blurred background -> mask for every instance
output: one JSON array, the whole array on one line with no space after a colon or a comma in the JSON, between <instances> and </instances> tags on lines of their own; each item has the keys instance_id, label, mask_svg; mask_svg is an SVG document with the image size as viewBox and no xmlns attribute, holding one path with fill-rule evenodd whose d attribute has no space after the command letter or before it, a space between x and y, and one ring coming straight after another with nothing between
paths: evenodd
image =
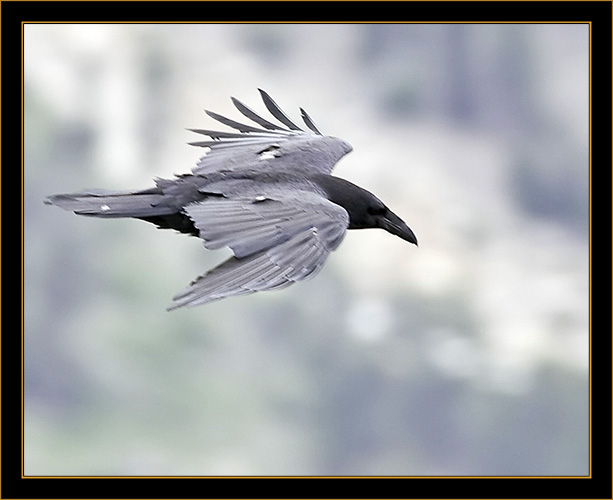
<instances>
[{"instance_id":1,"label":"blurred background","mask_svg":"<svg viewBox=\"0 0 613 500\"><path fill-rule=\"evenodd\" d=\"M220 25L192 24L24 25L25 170L24 174L25 274L25 474L30 475L582 475L589 474L589 26L585 24ZM297 121L302 105L323 132L350 141L355 151L340 161L335 173L375 193L417 233L419 249L380 230L351 231L316 278L279 292L263 293L167 313L171 298L193 279L226 258L229 251L205 251L200 241L138 221L87 219L42 204L46 195L95 187L122 189L151 187L153 178L188 172L205 151L185 144L196 138L187 127L215 128L204 108L239 119L228 97L235 96L257 111L266 112L256 88L264 88Z\"/></svg>"}]
</instances>

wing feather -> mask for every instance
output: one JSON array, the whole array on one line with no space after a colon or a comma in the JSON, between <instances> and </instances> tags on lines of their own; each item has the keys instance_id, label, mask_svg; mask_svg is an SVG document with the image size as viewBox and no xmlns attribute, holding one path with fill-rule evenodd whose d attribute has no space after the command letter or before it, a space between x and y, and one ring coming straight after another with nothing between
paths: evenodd
<instances>
[{"instance_id":1,"label":"wing feather","mask_svg":"<svg viewBox=\"0 0 613 500\"><path fill-rule=\"evenodd\" d=\"M232 102L241 114L255 123L258 127L231 119L211 111L206 111L209 116L223 124L234 129L234 131L219 131L208 129L188 129L192 132L207 136L211 139L189 143L195 146L208 148L207 153L202 157L192 172L197 175L204 175L214 172L229 170L233 172L244 170L288 171L310 173L317 172L329 174L338 160L352 149L350 145L340 139L323 135L305 110L300 108L302 118L308 129L303 130L291 120L265 91L259 89L264 104L268 111L287 129L264 118L236 98L232 98ZM275 155L260 155L271 147L275 149Z\"/></svg>"},{"instance_id":2,"label":"wing feather","mask_svg":"<svg viewBox=\"0 0 613 500\"><path fill-rule=\"evenodd\" d=\"M349 222L349 216L343 208L312 192L300 192L289 195L274 195L277 199L258 197L254 199L212 199L188 206L186 212L200 232L207 248L218 248L226 245L233 249L235 255L218 266L195 280L185 290L174 297L171 309L202 304L230 296L242 295L262 290L280 289L315 275L321 268L330 252L336 249L345 235Z\"/></svg>"},{"instance_id":3,"label":"wing feather","mask_svg":"<svg viewBox=\"0 0 613 500\"><path fill-rule=\"evenodd\" d=\"M302 131L283 111L271 97L266 92L261 89L257 89L260 93L264 103L269 112L282 123L292 130L298 131Z\"/></svg>"},{"instance_id":4,"label":"wing feather","mask_svg":"<svg viewBox=\"0 0 613 500\"><path fill-rule=\"evenodd\" d=\"M312 192L298 192L284 195L275 194L268 198L260 196L256 197L231 199L223 198L208 199L202 202L189 205L185 208L185 212L192 220L204 242L206 248L214 250L228 245L233 251L236 257L241 258L275 246L288 240L295 235L309 228L317 228L321 233L325 241L329 241L335 248L338 243L334 243L343 234L349 223L347 212L343 208Z\"/></svg>"},{"instance_id":5,"label":"wing feather","mask_svg":"<svg viewBox=\"0 0 613 500\"><path fill-rule=\"evenodd\" d=\"M234 139L243 140L252 138L256 137L260 137L267 138L276 137L276 135L265 131L261 134L249 134L233 132L229 132L219 131L204 129L187 129L190 131L199 134L208 136L215 139Z\"/></svg>"},{"instance_id":6,"label":"wing feather","mask_svg":"<svg viewBox=\"0 0 613 500\"><path fill-rule=\"evenodd\" d=\"M232 97L232 101L237 109L246 117L257 123L266 129L273 130L285 130L277 125L265 119L256 113L251 109L236 98Z\"/></svg>"},{"instance_id":7,"label":"wing feather","mask_svg":"<svg viewBox=\"0 0 613 500\"><path fill-rule=\"evenodd\" d=\"M242 132L247 133L251 132L258 133L266 132L266 130L248 125L236 121L225 117L209 110L205 110L207 115L223 124L236 129Z\"/></svg>"},{"instance_id":8,"label":"wing feather","mask_svg":"<svg viewBox=\"0 0 613 500\"><path fill-rule=\"evenodd\" d=\"M302 118L308 128L318 135L323 135L319 130L312 119L308 114L303 108L300 108Z\"/></svg>"},{"instance_id":9,"label":"wing feather","mask_svg":"<svg viewBox=\"0 0 613 500\"><path fill-rule=\"evenodd\" d=\"M320 270L330 252L319 238L316 231L308 229L275 248L275 252L263 251L243 259L232 257L194 281L182 292L173 297L174 304L169 307L170 310L185 306L194 306L233 296L239 296L265 290L274 290L284 288L298 281L312 277Z\"/></svg>"}]
</instances>

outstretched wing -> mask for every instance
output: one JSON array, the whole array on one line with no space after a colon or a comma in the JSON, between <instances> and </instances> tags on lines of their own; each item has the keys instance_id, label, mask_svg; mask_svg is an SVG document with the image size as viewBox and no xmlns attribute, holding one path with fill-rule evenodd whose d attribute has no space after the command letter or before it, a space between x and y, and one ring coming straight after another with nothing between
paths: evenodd
<instances>
[{"instance_id":1,"label":"outstretched wing","mask_svg":"<svg viewBox=\"0 0 613 500\"><path fill-rule=\"evenodd\" d=\"M285 171L329 174L340 158L353 149L348 143L338 138L323 135L319 130L310 116L301 108L301 115L308 130L303 130L287 116L269 95L262 90L258 89L267 109L282 125L269 121L235 98L231 99L239 112L245 117L254 122L256 126L242 123L207 110L208 116L239 132L216 131L205 129L189 129L192 131L209 137L211 139L190 143L195 146L210 148L208 152L200 160L193 170L193 174L204 174L226 170Z\"/></svg>"},{"instance_id":2,"label":"outstretched wing","mask_svg":"<svg viewBox=\"0 0 613 500\"><path fill-rule=\"evenodd\" d=\"M221 199L209 200L186 207L185 211L194 222L207 248L217 248L228 245L236 255L192 282L187 289L173 298L174 302L170 309L201 304L230 296L243 295L262 290L270 290L282 288L315 275L323 265L329 253L338 247L345 234L349 223L349 216L344 209L313 193L298 192L290 196L259 197L252 199Z\"/></svg>"}]
</instances>

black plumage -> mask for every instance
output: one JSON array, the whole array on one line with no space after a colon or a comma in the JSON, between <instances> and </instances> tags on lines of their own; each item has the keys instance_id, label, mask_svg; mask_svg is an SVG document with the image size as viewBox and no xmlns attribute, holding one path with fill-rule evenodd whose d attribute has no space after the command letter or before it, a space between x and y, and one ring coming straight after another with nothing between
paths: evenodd
<instances>
[{"instance_id":1,"label":"black plumage","mask_svg":"<svg viewBox=\"0 0 613 500\"><path fill-rule=\"evenodd\" d=\"M230 247L235 255L192 282L187 289L174 297L170 309L201 304L231 296L281 288L314 275L323 265L329 253L338 247L348 229L381 228L417 245L417 240L411 229L373 194L343 179L330 175L337 161L353 149L347 142L321 133L309 115L300 107L301 115L308 129L304 131L288 117L266 92L260 91L265 107L283 125L278 125L264 118L236 99L231 100L241 114L259 126L248 125L206 110L209 117L239 132L190 129L196 133L207 136L208 140L191 143L196 146L210 148L190 174L177 176L173 179L156 179L154 188L126 192L95 190L51 196L44 201L81 215L108 218L135 218L202 238L207 249Z\"/></svg>"}]
</instances>

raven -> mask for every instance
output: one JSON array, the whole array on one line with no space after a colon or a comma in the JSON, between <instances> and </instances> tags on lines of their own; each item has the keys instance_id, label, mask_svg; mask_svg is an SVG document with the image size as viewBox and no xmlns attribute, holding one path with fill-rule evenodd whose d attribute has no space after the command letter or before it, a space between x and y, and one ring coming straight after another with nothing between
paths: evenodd
<instances>
[{"instance_id":1,"label":"raven","mask_svg":"<svg viewBox=\"0 0 613 500\"><path fill-rule=\"evenodd\" d=\"M353 149L348 143L338 138L323 135L305 110L300 108L302 118L308 130L301 129L289 118L266 92L258 88L266 108L280 124L267 120L235 98L230 98L239 112L260 127L238 122L207 110L208 116L239 132L189 129L209 139L189 144L208 149L190 174L176 175L174 179L156 178L154 188L132 191L88 190L75 193L51 195L44 202L82 215L106 218L135 218L202 238L207 249L215 249L227 246L234 252L232 257L193 281L184 291L173 297L173 303L167 310L202 304L227 297L283 288L314 275L321 269L329 253L337 248L348 229L381 228L415 245L418 241L411 229L373 194L343 179L330 175L338 160Z\"/></svg>"}]
</instances>

